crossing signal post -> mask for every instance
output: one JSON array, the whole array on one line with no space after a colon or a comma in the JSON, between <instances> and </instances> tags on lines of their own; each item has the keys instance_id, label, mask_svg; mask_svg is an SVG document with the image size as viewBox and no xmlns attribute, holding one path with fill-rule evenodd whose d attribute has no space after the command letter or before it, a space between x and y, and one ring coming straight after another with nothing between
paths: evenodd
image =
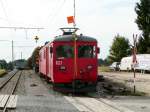
<instances>
[{"instance_id":1,"label":"crossing signal post","mask_svg":"<svg viewBox=\"0 0 150 112\"><path fill-rule=\"evenodd\" d=\"M133 42L132 55L133 55L132 62L134 74L134 94L136 91L136 83L135 85L136 81L136 73L135 68L137 64L137 56L136 58L137 48L136 46L137 42L137 33L135 36L133 33Z\"/></svg>"}]
</instances>

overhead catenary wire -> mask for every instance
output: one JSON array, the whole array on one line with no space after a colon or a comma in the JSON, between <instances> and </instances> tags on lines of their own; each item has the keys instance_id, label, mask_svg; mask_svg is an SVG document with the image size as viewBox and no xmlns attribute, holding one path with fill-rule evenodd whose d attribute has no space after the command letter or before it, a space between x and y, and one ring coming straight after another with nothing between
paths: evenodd
<instances>
[{"instance_id":1,"label":"overhead catenary wire","mask_svg":"<svg viewBox=\"0 0 150 112\"><path fill-rule=\"evenodd\" d=\"M55 23L57 19L57 15L60 15L58 14L62 11L61 10L63 7L66 1L67 0L63 0L63 1L60 5L56 5L59 6L55 8L57 9L53 12L52 16L48 17L50 18L48 22L48 25L51 25Z\"/></svg>"},{"instance_id":2,"label":"overhead catenary wire","mask_svg":"<svg viewBox=\"0 0 150 112\"><path fill-rule=\"evenodd\" d=\"M58 30L59 32L59 28L55 29L53 28L55 27L51 28L48 26L53 26L55 24L56 27L58 23L59 24L61 23L57 22L59 14L61 13L62 15L62 10L66 2L66 0L62 0L60 1L64 1L62 2L59 1L61 0L57 0L55 4L57 5L55 6L50 10L52 10L49 14L46 20L46 21L43 26L47 28L47 29L51 29L51 34L55 34Z\"/></svg>"},{"instance_id":3,"label":"overhead catenary wire","mask_svg":"<svg viewBox=\"0 0 150 112\"><path fill-rule=\"evenodd\" d=\"M56 11L52 10L53 11L54 11L52 16L51 17L50 19L52 20L48 21L52 24L56 24L54 23L57 22L58 16L61 12L62 15L61 10L64 6L66 2L66 0L61 0L61 3L60 0L57 0L57 5L56 3L57 6L55 10ZM27 39L27 32L29 28L27 27L5 27L1 26L0 28L3 29L3 28L6 29L4 28L12 29L16 29L14 30L18 29L22 29L25 30L26 36ZM5 6L3 10L5 10L6 13L6 9ZM6 19L8 17L7 12L5 15L7 16ZM31 28L29 29L33 29L35 28ZM10 36L13 37L15 36ZM3 5L5 5L4 3ZM13 40L15 39L11 39ZM0 0L1 1L3 0ZM55 8L55 7L54 6L54 8ZM44 28L43 27L43 29L44 29ZM16 41L14 41L14 42L15 42ZM15 46L14 45L14 47L15 47Z\"/></svg>"},{"instance_id":4,"label":"overhead catenary wire","mask_svg":"<svg viewBox=\"0 0 150 112\"><path fill-rule=\"evenodd\" d=\"M51 20L52 16L52 11L53 13L56 7L57 9L58 4L58 0L56 2L56 6L54 6L51 10L51 12L49 12L48 16L45 21L45 24L43 25L47 24L48 21Z\"/></svg>"},{"instance_id":5,"label":"overhead catenary wire","mask_svg":"<svg viewBox=\"0 0 150 112\"><path fill-rule=\"evenodd\" d=\"M34 30L35 29L39 29L37 30L45 29L41 27L7 27L3 26L5 27L1 26L0 25L0 29L16 29L14 30L19 29L27 29L25 30L30 29L30 30L33 29Z\"/></svg>"},{"instance_id":6,"label":"overhead catenary wire","mask_svg":"<svg viewBox=\"0 0 150 112\"><path fill-rule=\"evenodd\" d=\"M7 9L5 1L4 3L3 0L0 0L0 4L1 8L4 13L4 16L6 16L2 18L1 16L0 19L4 20L8 22L8 25L6 26L2 26L1 24L0 29L5 29L3 30L7 29L11 29L16 31L16 30L20 29L23 30L21 29L25 30L26 36L27 39L27 30L39 30L44 29L46 28L38 27L19 27L11 26L10 21L9 23L9 18L7 14L7 10L5 9ZM15 39L12 37L16 37L12 35L11 36L9 36L13 38L9 40L0 40L0 41L5 42L9 42L13 43L17 41L12 41ZM36 47L34 46L12 46L15 47L19 48L32 47ZM8 44L4 47L6 48L7 47L13 47L11 46L7 46Z\"/></svg>"}]
</instances>

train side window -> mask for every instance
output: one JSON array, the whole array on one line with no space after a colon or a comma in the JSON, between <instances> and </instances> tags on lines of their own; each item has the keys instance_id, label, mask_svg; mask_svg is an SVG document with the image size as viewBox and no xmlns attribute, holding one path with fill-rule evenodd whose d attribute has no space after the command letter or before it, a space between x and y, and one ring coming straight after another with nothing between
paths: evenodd
<instances>
[{"instance_id":1,"label":"train side window","mask_svg":"<svg viewBox=\"0 0 150 112\"><path fill-rule=\"evenodd\" d=\"M62 58L60 59L65 58L73 58L74 53L73 52L73 46L69 45L61 45L57 47L56 48L56 58Z\"/></svg>"},{"instance_id":2,"label":"train side window","mask_svg":"<svg viewBox=\"0 0 150 112\"><path fill-rule=\"evenodd\" d=\"M96 57L96 52L95 48L96 50L95 46L91 45L81 45L79 46L78 47L78 57L81 58L92 58Z\"/></svg>"}]
</instances>

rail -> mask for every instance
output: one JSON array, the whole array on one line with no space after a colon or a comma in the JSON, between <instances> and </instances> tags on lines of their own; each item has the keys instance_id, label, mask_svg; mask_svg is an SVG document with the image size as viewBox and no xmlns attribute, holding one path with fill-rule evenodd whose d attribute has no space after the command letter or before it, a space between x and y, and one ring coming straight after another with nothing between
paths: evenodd
<instances>
[{"instance_id":1,"label":"rail","mask_svg":"<svg viewBox=\"0 0 150 112\"><path fill-rule=\"evenodd\" d=\"M12 79L15 75L15 73L16 75L18 71L16 71L12 74L14 75L12 75L0 85L0 90Z\"/></svg>"},{"instance_id":2,"label":"rail","mask_svg":"<svg viewBox=\"0 0 150 112\"><path fill-rule=\"evenodd\" d=\"M0 86L0 90L2 90L8 83L15 75L19 73L19 75L16 79L15 81L15 85L14 83L13 85L7 99L5 104L3 108L2 107L2 112L6 112L7 110L7 105L11 96L12 95L13 95L15 91L17 86L22 73L22 71L20 71L20 74L19 71L16 72L10 77Z\"/></svg>"}]
</instances>

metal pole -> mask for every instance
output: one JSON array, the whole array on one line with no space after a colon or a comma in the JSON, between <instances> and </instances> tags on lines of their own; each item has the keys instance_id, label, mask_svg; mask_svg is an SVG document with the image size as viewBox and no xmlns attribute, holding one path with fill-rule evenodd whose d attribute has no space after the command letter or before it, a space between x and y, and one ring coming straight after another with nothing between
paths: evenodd
<instances>
[{"instance_id":1,"label":"metal pole","mask_svg":"<svg viewBox=\"0 0 150 112\"><path fill-rule=\"evenodd\" d=\"M22 59L22 51L21 53L21 61Z\"/></svg>"},{"instance_id":2,"label":"metal pole","mask_svg":"<svg viewBox=\"0 0 150 112\"><path fill-rule=\"evenodd\" d=\"M75 18L76 14L76 6L75 8L76 4L75 6L75 0L74 1L74 29L76 25L76 16Z\"/></svg>"},{"instance_id":3,"label":"metal pole","mask_svg":"<svg viewBox=\"0 0 150 112\"><path fill-rule=\"evenodd\" d=\"M13 46L14 43L12 39L12 67L14 70L14 44Z\"/></svg>"},{"instance_id":4,"label":"metal pole","mask_svg":"<svg viewBox=\"0 0 150 112\"><path fill-rule=\"evenodd\" d=\"M135 80L136 76L135 71L135 66L134 69L134 94L136 91Z\"/></svg>"},{"instance_id":5,"label":"metal pole","mask_svg":"<svg viewBox=\"0 0 150 112\"><path fill-rule=\"evenodd\" d=\"M77 74L77 60L76 53L77 55L76 50L76 36L74 31L73 35L74 41L74 77L73 81L74 79L73 86L73 93L75 93L75 85L76 87L75 83L77 82L75 82ZM75 0L74 1L74 7L73 5L74 9L74 24L73 25L75 29L76 26L75 13Z\"/></svg>"}]
</instances>

